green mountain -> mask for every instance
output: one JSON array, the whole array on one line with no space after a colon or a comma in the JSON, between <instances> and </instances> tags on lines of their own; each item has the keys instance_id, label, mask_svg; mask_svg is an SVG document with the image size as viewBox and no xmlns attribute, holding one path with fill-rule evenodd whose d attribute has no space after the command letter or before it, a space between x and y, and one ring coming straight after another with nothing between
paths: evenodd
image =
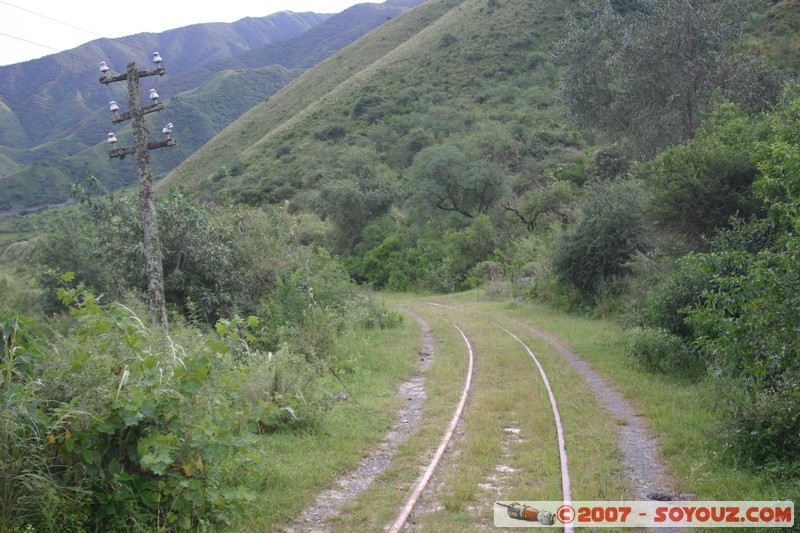
<instances>
[{"instance_id":1,"label":"green mountain","mask_svg":"<svg viewBox=\"0 0 800 533\"><path fill-rule=\"evenodd\" d=\"M123 71L132 54L148 59L151 50L160 50L168 72L164 79L154 81L168 108L150 125L159 136L162 123L175 123L179 149L153 157L154 174L161 177L234 120L287 84L315 61L321 60L421 0L408 1L358 5L335 15L284 12L258 19L247 18L232 24L201 24L157 34L142 34L114 40L100 39L71 51L32 61L0 68L0 93L6 106L0 109L0 132L6 134L0 150L0 212L64 201L71 185L90 171L111 190L135 182L135 172L129 164L108 161L105 133L112 130L106 103L113 98L121 103L126 100L125 88L97 84L99 60L105 60L114 71ZM115 130L122 143L131 136L126 129ZM41 87L34 95L27 95L21 91L30 86ZM51 82L30 82L50 75ZM248 53L242 61L235 57L242 53Z\"/></svg>"},{"instance_id":2,"label":"green mountain","mask_svg":"<svg viewBox=\"0 0 800 533\"><path fill-rule=\"evenodd\" d=\"M252 203L292 201L306 205L312 190L322 181L332 179L343 154L355 146L369 151L396 178L405 174L417 152L462 136L479 149L483 138L498 137L505 144L502 163L517 180L534 181L544 172L569 163L581 149L583 142L567 129L555 96L558 71L550 52L565 28L568 11L579 8L579 1L533 3L516 0L431 0L392 20L309 71L267 101L255 107L192 156L176 173L169 174L160 186L168 187L190 179L203 194L232 194L236 199Z\"/></svg>"}]
</instances>

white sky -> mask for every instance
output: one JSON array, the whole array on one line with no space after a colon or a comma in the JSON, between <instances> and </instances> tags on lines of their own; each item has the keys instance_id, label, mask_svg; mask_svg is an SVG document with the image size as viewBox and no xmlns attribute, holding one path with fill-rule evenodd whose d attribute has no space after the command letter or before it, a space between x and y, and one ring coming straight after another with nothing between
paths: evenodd
<instances>
[{"instance_id":1,"label":"white sky","mask_svg":"<svg viewBox=\"0 0 800 533\"><path fill-rule=\"evenodd\" d=\"M369 2L380 3L384 0L171 0L138 0L131 3L94 0L0 0L0 65L16 63L70 49L100 37L115 38L143 32L159 32L192 24L210 22L232 22L247 17L260 17L286 10L297 12L338 13L355 4ZM129 9L131 5L141 9Z\"/></svg>"}]
</instances>

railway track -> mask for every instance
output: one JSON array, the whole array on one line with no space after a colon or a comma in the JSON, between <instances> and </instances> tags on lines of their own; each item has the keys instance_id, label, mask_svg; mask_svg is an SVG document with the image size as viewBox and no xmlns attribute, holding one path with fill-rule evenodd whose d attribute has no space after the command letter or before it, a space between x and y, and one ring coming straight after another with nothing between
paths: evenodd
<instances>
[{"instance_id":1,"label":"railway track","mask_svg":"<svg viewBox=\"0 0 800 533\"><path fill-rule=\"evenodd\" d=\"M453 437L454 432L465 408L473 378L474 368L474 350L472 344L463 329L457 323L452 323L453 327L458 331L466 346L468 357L468 364L464 388L458 404L436 452L420 477L397 517L388 530L391 533L398 533L403 529L422 495L431 481L433 475ZM565 504L571 502L571 494L569 469L563 425L561 419L556 398L544 368L532 350L525 342L512 332L498 325L497 327L519 343L532 360L547 391L556 429L560 461L562 486L562 499ZM567 525L564 530L568 533L573 531L572 526ZM444 308L450 308L439 304L432 303L428 305Z\"/></svg>"},{"instance_id":2,"label":"railway track","mask_svg":"<svg viewBox=\"0 0 800 533\"><path fill-rule=\"evenodd\" d=\"M417 302L402 305L405 312L423 325L423 352L431 354L429 367L419 368L417 378L423 388L419 421L406 437L413 453L396 447L397 456L388 457L378 473L375 468L361 493L342 498L336 512L316 521L313 528L299 527L293 531L386 531L393 533L419 531L496 531L494 520L507 512L496 501L572 501L576 485L580 499L609 500L641 497L642 487L666 486L664 472L636 466L637 456L657 464L656 440L635 439L637 448L630 448L628 433L643 431L642 422L635 410L617 395L610 400L611 390L581 359L562 345L559 340L506 313L482 314L479 306ZM440 388L443 374L449 382L446 389ZM349 472L344 478L360 477L359 472ZM563 531L572 532L572 525L565 525ZM380 515L371 512L380 507Z\"/></svg>"}]
</instances>

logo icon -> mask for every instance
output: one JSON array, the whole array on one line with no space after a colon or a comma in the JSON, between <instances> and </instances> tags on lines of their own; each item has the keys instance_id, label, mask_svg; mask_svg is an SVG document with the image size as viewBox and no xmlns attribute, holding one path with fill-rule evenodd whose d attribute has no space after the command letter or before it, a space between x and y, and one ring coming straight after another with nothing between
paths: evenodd
<instances>
[{"instance_id":1,"label":"logo icon","mask_svg":"<svg viewBox=\"0 0 800 533\"><path fill-rule=\"evenodd\" d=\"M541 511L535 508L515 502L509 504L505 504L497 501L496 504L507 509L508 516L513 519L531 522L537 522L543 525L554 525L556 517L553 513L546 511Z\"/></svg>"}]
</instances>

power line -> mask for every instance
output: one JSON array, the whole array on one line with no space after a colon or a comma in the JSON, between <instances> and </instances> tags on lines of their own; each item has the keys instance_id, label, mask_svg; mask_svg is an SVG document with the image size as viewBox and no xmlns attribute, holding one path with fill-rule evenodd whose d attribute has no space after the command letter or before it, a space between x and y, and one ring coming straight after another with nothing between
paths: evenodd
<instances>
[{"instance_id":1,"label":"power line","mask_svg":"<svg viewBox=\"0 0 800 533\"><path fill-rule=\"evenodd\" d=\"M70 23L65 22L33 11L23 7L13 4L4 0L0 0L0 3L4 4L9 6L29 13L54 22L82 31L86 33L94 35L100 37L105 37L96 33L96 32L79 27Z\"/></svg>"},{"instance_id":2,"label":"power line","mask_svg":"<svg viewBox=\"0 0 800 533\"><path fill-rule=\"evenodd\" d=\"M78 26L28 9L11 3L4 0L0 0L1 3L47 20L81 31L99 38L117 41L126 46L141 51L146 51L145 49L133 44L126 42L119 38L111 38L91 30L86 29ZM43 46L61 52L65 50L60 50L31 41L10 35L7 36L17 39L39 46Z\"/></svg>"},{"instance_id":3,"label":"power line","mask_svg":"<svg viewBox=\"0 0 800 533\"><path fill-rule=\"evenodd\" d=\"M95 62L96 59L89 58L71 50L64 50L47 45L3 32L0 32L0 35L13 39L44 48L52 50L58 53L65 53L73 55L82 59L89 62Z\"/></svg>"}]
</instances>

